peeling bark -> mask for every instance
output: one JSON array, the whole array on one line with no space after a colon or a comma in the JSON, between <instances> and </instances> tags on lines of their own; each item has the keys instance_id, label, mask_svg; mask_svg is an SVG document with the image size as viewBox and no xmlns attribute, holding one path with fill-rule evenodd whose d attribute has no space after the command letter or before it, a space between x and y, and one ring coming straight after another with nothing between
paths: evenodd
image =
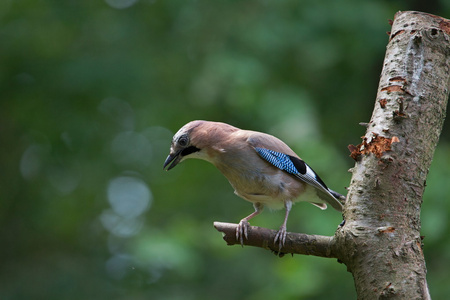
<instances>
[{"instance_id":1,"label":"peeling bark","mask_svg":"<svg viewBox=\"0 0 450 300\"><path fill-rule=\"evenodd\" d=\"M356 161L344 209L345 224L340 226L333 237L288 233L286 245L280 250L284 253L296 253L334 258L344 263L352 274L359 299L430 299L426 278L426 268L420 233L420 213L426 178L445 118L450 86L450 21L437 16L419 12L398 12L393 22L374 109L370 122L361 124L368 128L361 144L348 146L352 157ZM276 231L262 228L252 227L245 244L274 250L278 247L272 243ZM234 233L236 224L216 223L215 227L226 234L224 238L229 245L239 244Z\"/></svg>"},{"instance_id":2,"label":"peeling bark","mask_svg":"<svg viewBox=\"0 0 450 300\"><path fill-rule=\"evenodd\" d=\"M352 155L357 161L353 173L344 213L346 224L336 232L337 244L340 249L338 256L347 266L354 277L359 299L382 299L386 298L407 299L429 299L426 277L426 269L420 234L420 211L426 178L444 121L449 91L450 45L448 32L441 28L448 28L449 21L429 14L414 12L399 12L395 16L379 85L375 108L362 144L353 147Z\"/></svg>"}]
</instances>

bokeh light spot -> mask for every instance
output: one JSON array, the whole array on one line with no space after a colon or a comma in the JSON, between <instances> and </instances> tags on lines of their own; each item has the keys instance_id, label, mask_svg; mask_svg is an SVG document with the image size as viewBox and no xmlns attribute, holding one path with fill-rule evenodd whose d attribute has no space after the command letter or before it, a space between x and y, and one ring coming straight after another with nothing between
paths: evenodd
<instances>
[{"instance_id":1,"label":"bokeh light spot","mask_svg":"<svg viewBox=\"0 0 450 300\"><path fill-rule=\"evenodd\" d=\"M110 97L102 100L98 107L98 109L100 112L108 117L121 128L125 130L134 130L135 118L134 111L129 103L120 99Z\"/></svg>"},{"instance_id":2,"label":"bokeh light spot","mask_svg":"<svg viewBox=\"0 0 450 300\"><path fill-rule=\"evenodd\" d=\"M48 172L47 176L52 186L62 194L67 195L71 193L76 189L79 184L79 178L73 171L66 168L53 168Z\"/></svg>"},{"instance_id":3,"label":"bokeh light spot","mask_svg":"<svg viewBox=\"0 0 450 300\"><path fill-rule=\"evenodd\" d=\"M19 166L20 171L24 179L30 180L31 179L38 175L42 167L43 162L42 161L44 157L48 151L43 146L37 145L30 145L24 152L21 158Z\"/></svg>"},{"instance_id":4,"label":"bokeh light spot","mask_svg":"<svg viewBox=\"0 0 450 300\"><path fill-rule=\"evenodd\" d=\"M105 228L114 235L118 237L125 238L130 237L136 235L140 231L143 226L143 218L127 218L119 215L113 210L109 209L102 212L100 216L100 220Z\"/></svg>"},{"instance_id":5,"label":"bokeh light spot","mask_svg":"<svg viewBox=\"0 0 450 300\"><path fill-rule=\"evenodd\" d=\"M141 134L134 132L128 131L126 132L122 132L117 135L112 142L111 147L111 151L114 161L119 164L124 165L148 166L150 162L152 154L152 146L150 142L146 137Z\"/></svg>"},{"instance_id":6,"label":"bokeh light spot","mask_svg":"<svg viewBox=\"0 0 450 300\"><path fill-rule=\"evenodd\" d=\"M150 207L152 199L152 195L148 186L141 180L137 178L127 176L123 176L111 180L107 190L108 200L112 208L117 215L127 218L133 218L138 216L144 212Z\"/></svg>"},{"instance_id":7,"label":"bokeh light spot","mask_svg":"<svg viewBox=\"0 0 450 300\"><path fill-rule=\"evenodd\" d=\"M137 0L105 0L106 3L112 7L118 9L124 9L130 7L139 1Z\"/></svg>"},{"instance_id":8,"label":"bokeh light spot","mask_svg":"<svg viewBox=\"0 0 450 300\"><path fill-rule=\"evenodd\" d=\"M132 259L129 255L125 255L121 254L122 255L115 255L110 258L106 263L106 269L109 275L113 278L117 280L118 280L122 279L130 268L131 261Z\"/></svg>"}]
</instances>

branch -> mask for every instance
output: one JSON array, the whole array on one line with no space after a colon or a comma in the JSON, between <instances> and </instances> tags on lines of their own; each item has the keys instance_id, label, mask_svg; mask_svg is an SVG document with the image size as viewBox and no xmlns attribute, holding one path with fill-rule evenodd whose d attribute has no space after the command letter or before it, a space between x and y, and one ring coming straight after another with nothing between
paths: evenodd
<instances>
[{"instance_id":1,"label":"branch","mask_svg":"<svg viewBox=\"0 0 450 300\"><path fill-rule=\"evenodd\" d=\"M331 258L335 258L337 257L334 250L335 241L334 237L315 235L311 235L300 233L296 233L288 232L286 238L285 246L280 249L280 256L286 253L309 255ZM255 226L249 226L248 231L248 239L244 239L244 245L258 247L271 250L276 253L279 253L278 243L274 243L274 239L277 232L278 231ZM214 222L214 227L220 232L224 233L223 239L230 245L240 244L240 241L236 237L236 229L238 224Z\"/></svg>"}]
</instances>

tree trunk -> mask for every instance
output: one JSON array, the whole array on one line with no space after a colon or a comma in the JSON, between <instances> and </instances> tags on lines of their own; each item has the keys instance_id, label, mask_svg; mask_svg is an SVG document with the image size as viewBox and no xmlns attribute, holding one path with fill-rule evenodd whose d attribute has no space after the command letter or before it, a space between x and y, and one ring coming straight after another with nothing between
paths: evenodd
<instances>
[{"instance_id":1,"label":"tree trunk","mask_svg":"<svg viewBox=\"0 0 450 300\"><path fill-rule=\"evenodd\" d=\"M420 212L426 178L445 118L450 86L450 21L440 17L418 12L398 12L393 22L373 114L362 143L357 146L349 146L352 156L356 161L344 209L345 224L340 226L333 237L327 237L288 232L285 246L280 250L284 253L295 253L337 258L346 265L354 278L358 299L430 299L426 278L426 268L422 246ZM279 247L272 242L276 231L250 226L248 238L243 244L266 248L277 252ZM238 244L235 234L236 224L216 223L214 227L225 233L224 239L230 244Z\"/></svg>"},{"instance_id":2,"label":"tree trunk","mask_svg":"<svg viewBox=\"0 0 450 300\"><path fill-rule=\"evenodd\" d=\"M379 85L374 111L362 144L352 148L352 157L358 160L354 168L344 214L346 224L337 231L336 235L339 257L353 274L359 299L382 299L386 298L407 299L430 299L426 279L426 269L420 233L420 212L427 174L444 121L449 93L450 43L449 44L450 21L424 13L412 12L399 12L395 16Z\"/></svg>"}]
</instances>

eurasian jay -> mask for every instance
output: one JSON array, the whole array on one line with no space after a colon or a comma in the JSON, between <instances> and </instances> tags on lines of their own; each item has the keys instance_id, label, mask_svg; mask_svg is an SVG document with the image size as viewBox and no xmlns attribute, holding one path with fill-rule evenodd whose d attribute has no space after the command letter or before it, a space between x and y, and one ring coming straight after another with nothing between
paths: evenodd
<instances>
[{"instance_id":1,"label":"eurasian jay","mask_svg":"<svg viewBox=\"0 0 450 300\"><path fill-rule=\"evenodd\" d=\"M171 144L170 153L165 162L163 168L169 170L185 159L194 158L206 160L218 168L229 181L238 196L253 203L255 211L240 221L236 231L236 237L243 245L243 239L248 237L248 221L260 213L265 206L274 209L280 209L284 207L286 211L284 221L274 239L274 243L279 243L279 250L284 245L286 237L286 225L293 202L306 201L322 209L326 209L328 204L338 211L342 211L342 203L338 200L345 200L344 196L328 188L316 173L292 150L281 140L271 135L259 132L240 129L225 123L204 121L192 121L183 126L174 136Z\"/></svg>"}]
</instances>

